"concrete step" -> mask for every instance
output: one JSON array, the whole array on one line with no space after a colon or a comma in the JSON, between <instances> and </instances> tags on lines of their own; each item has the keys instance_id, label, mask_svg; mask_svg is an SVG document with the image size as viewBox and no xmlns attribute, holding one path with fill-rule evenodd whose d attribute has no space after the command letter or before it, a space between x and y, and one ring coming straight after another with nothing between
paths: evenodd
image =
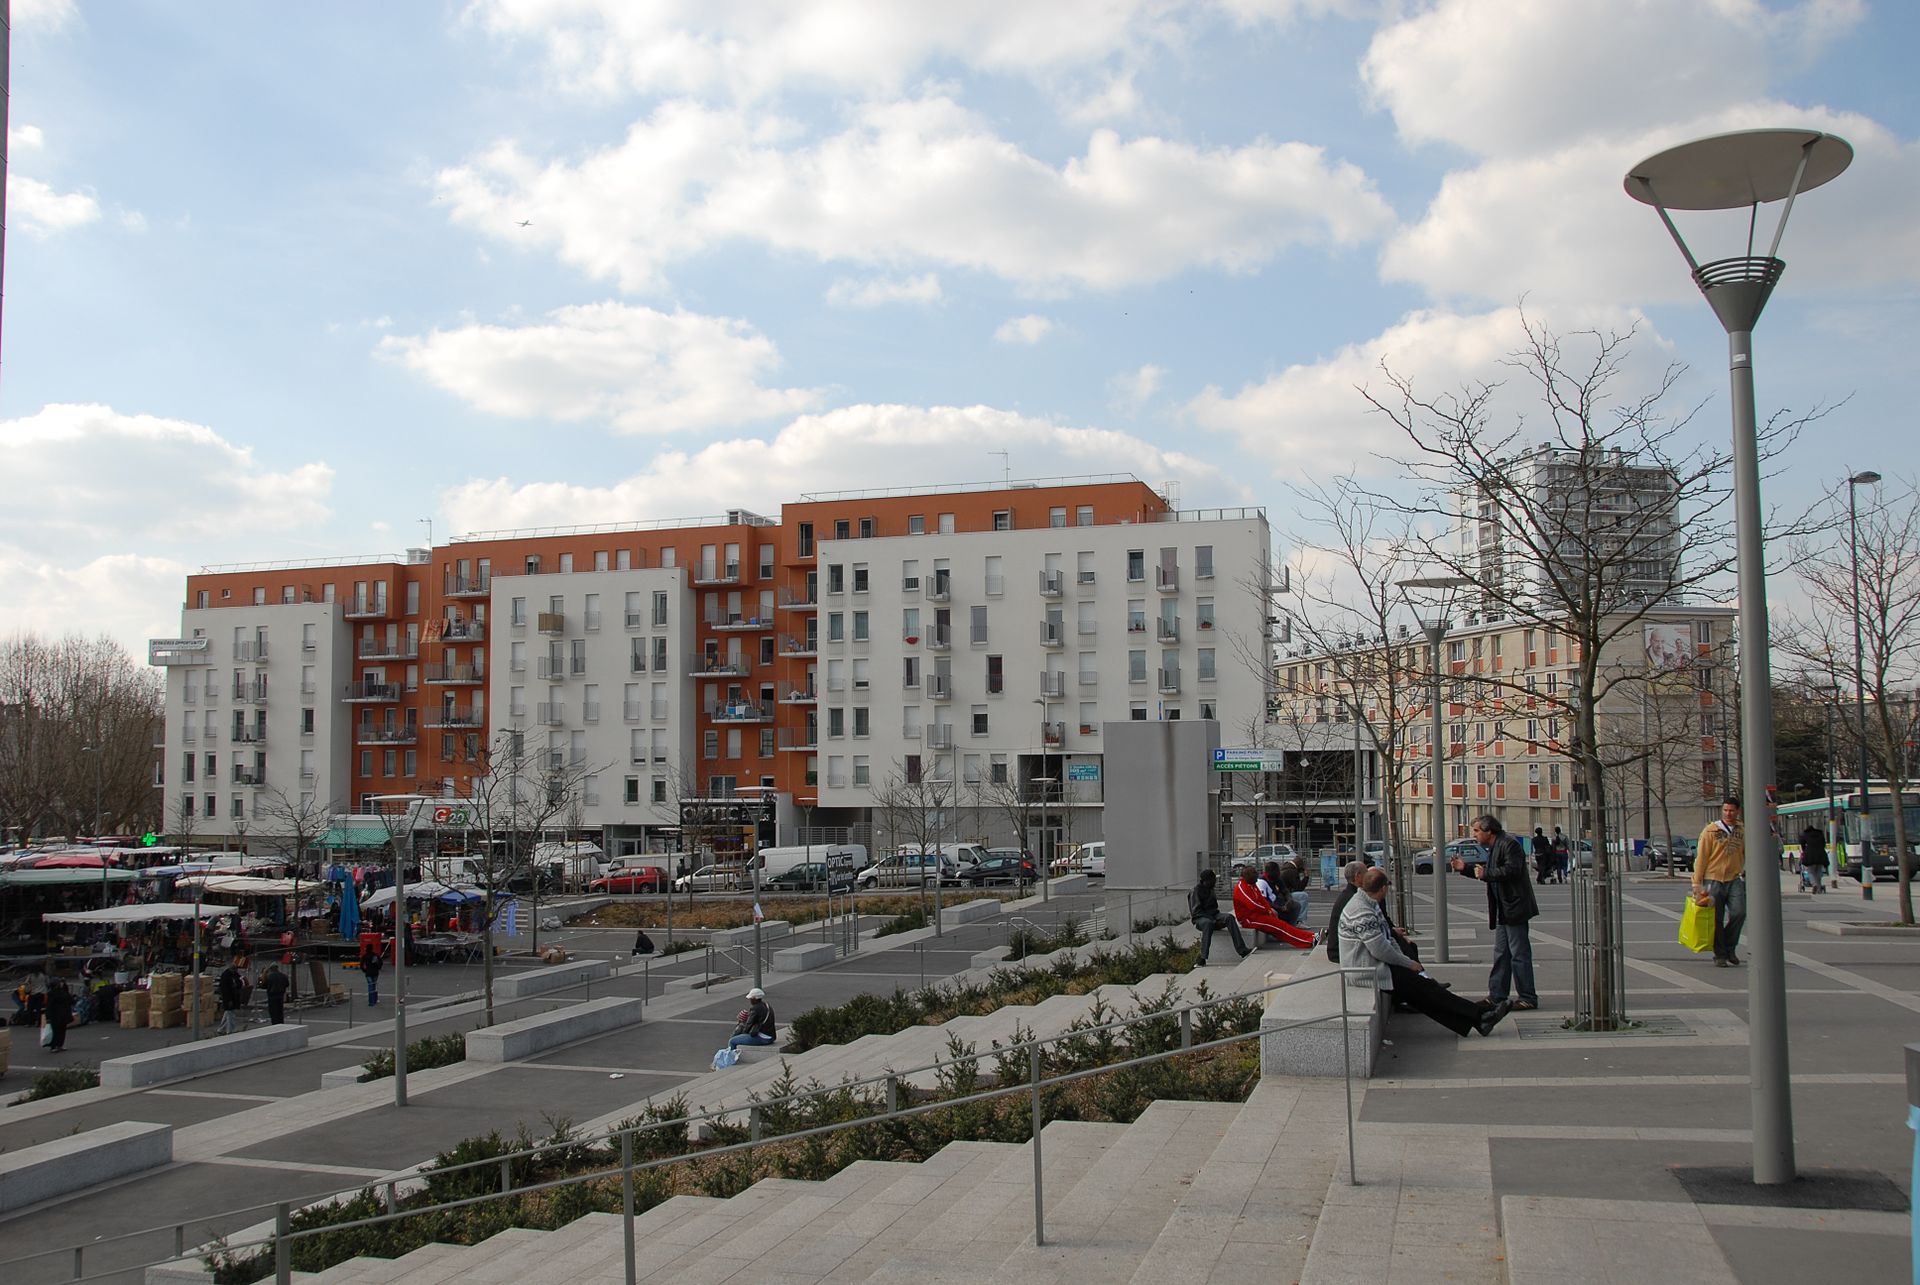
<instances>
[{"instance_id":1,"label":"concrete step","mask_svg":"<svg viewBox=\"0 0 1920 1285\"><path fill-rule=\"evenodd\" d=\"M1205 1280L1217 1271L1226 1276L1294 1281L1302 1273L1329 1182L1333 1180L1344 1156L1345 1098L1340 1081L1264 1080L1259 1084L1192 1181L1130 1278L1141 1285L1154 1285L1167 1280Z\"/></svg>"},{"instance_id":2,"label":"concrete step","mask_svg":"<svg viewBox=\"0 0 1920 1285\"><path fill-rule=\"evenodd\" d=\"M1240 1114L1240 1104L1160 1100L1151 1105L1048 1215L1046 1245L1024 1243L1001 1262L1003 1278L1099 1282L1131 1279L1191 1183Z\"/></svg>"},{"instance_id":3,"label":"concrete step","mask_svg":"<svg viewBox=\"0 0 1920 1285\"><path fill-rule=\"evenodd\" d=\"M456 1264L456 1271L488 1261L522 1245L541 1241L548 1233L536 1229L507 1228L475 1246L439 1245L427 1247L433 1251L422 1259L436 1263ZM399 1279L391 1273L399 1266L400 1260L363 1257L349 1260L307 1277L311 1285L363 1285Z\"/></svg>"},{"instance_id":4,"label":"concrete step","mask_svg":"<svg viewBox=\"0 0 1920 1285\"><path fill-rule=\"evenodd\" d=\"M366 1258L352 1261L362 1264L361 1270L351 1278L358 1285L384 1285L388 1282L405 1282L426 1285L450 1279L459 1273L469 1251L467 1246L433 1242L393 1259Z\"/></svg>"},{"instance_id":5,"label":"concrete step","mask_svg":"<svg viewBox=\"0 0 1920 1285\"><path fill-rule=\"evenodd\" d=\"M868 1279L893 1285L925 1285L926 1280L997 1280L1005 1258L1033 1238L1033 1153L1029 1143L1010 1148L957 1209L939 1199L924 1203L896 1221L897 1234L876 1238L850 1259L835 1279ZM1060 1120L1045 1127L1041 1157L1045 1165L1043 1194L1068 1191L1124 1136L1128 1126ZM1046 1194L1047 1209L1057 1208L1058 1195Z\"/></svg>"}]
</instances>

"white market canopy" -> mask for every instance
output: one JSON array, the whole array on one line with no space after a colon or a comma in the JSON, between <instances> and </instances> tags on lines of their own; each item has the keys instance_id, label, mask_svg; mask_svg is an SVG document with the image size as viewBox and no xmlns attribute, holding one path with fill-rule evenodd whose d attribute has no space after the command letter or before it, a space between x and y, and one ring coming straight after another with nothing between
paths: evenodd
<instances>
[{"instance_id":1,"label":"white market canopy","mask_svg":"<svg viewBox=\"0 0 1920 1285\"><path fill-rule=\"evenodd\" d=\"M452 886L436 881L429 880L417 883L408 883L407 898L409 902L430 900L461 901L483 900L485 895L479 888L471 886ZM372 910L389 905L394 901L395 889L389 885L370 894L358 902L362 910Z\"/></svg>"},{"instance_id":2,"label":"white market canopy","mask_svg":"<svg viewBox=\"0 0 1920 1285\"><path fill-rule=\"evenodd\" d=\"M303 890L318 896L324 889L324 885L314 880L301 881L241 875L212 873L181 877L180 886L200 885L202 893L270 897L287 897Z\"/></svg>"},{"instance_id":3,"label":"white market canopy","mask_svg":"<svg viewBox=\"0 0 1920 1285\"><path fill-rule=\"evenodd\" d=\"M236 914L234 907L212 905L196 906L190 903L156 903L141 905L126 905L86 911L42 914L42 921L64 923L100 923L129 924L171 919L214 918Z\"/></svg>"},{"instance_id":4,"label":"white market canopy","mask_svg":"<svg viewBox=\"0 0 1920 1285\"><path fill-rule=\"evenodd\" d=\"M52 868L29 868L0 871L0 886L25 886L122 883L139 880L139 872L114 868L56 867Z\"/></svg>"}]
</instances>

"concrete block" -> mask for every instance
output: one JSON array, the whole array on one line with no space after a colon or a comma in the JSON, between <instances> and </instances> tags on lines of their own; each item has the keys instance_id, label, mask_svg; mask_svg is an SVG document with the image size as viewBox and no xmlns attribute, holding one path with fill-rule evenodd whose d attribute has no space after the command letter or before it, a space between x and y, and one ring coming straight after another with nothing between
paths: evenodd
<instances>
[{"instance_id":1,"label":"concrete block","mask_svg":"<svg viewBox=\"0 0 1920 1285\"><path fill-rule=\"evenodd\" d=\"M671 979L664 984L663 993L670 994L702 991L708 989L710 984L715 988L723 989L740 980L732 975L719 973L709 975L705 973Z\"/></svg>"},{"instance_id":2,"label":"concrete block","mask_svg":"<svg viewBox=\"0 0 1920 1285\"><path fill-rule=\"evenodd\" d=\"M323 1073L321 1077L321 1089L329 1089L359 1083L359 1078L364 1072L364 1066L356 1065L349 1067Z\"/></svg>"},{"instance_id":3,"label":"concrete block","mask_svg":"<svg viewBox=\"0 0 1920 1285\"><path fill-rule=\"evenodd\" d=\"M640 1022L643 1004L640 998L605 997L468 1033L465 1037L468 1060L493 1063L522 1060L555 1047Z\"/></svg>"},{"instance_id":4,"label":"concrete block","mask_svg":"<svg viewBox=\"0 0 1920 1285\"><path fill-rule=\"evenodd\" d=\"M138 1088L301 1050L308 1046L309 1034L307 1027L287 1024L250 1029L231 1035L204 1039L103 1061L99 1069L102 1087Z\"/></svg>"},{"instance_id":5,"label":"concrete block","mask_svg":"<svg viewBox=\"0 0 1920 1285\"><path fill-rule=\"evenodd\" d=\"M775 972L801 972L833 964L839 956L836 949L831 943L812 943L775 951L772 956L772 967Z\"/></svg>"},{"instance_id":6,"label":"concrete block","mask_svg":"<svg viewBox=\"0 0 1920 1285\"><path fill-rule=\"evenodd\" d=\"M1343 1032L1340 989L1345 983L1335 964L1316 951L1292 975L1299 984L1269 993L1261 1020L1261 1056L1263 1076L1342 1077L1349 1060L1354 1076L1369 1078L1384 1037L1390 1005L1390 993L1363 986L1349 985L1346 1001L1349 1016ZM1330 1019L1303 1026L1294 1024L1317 1018Z\"/></svg>"},{"instance_id":7,"label":"concrete block","mask_svg":"<svg viewBox=\"0 0 1920 1285\"><path fill-rule=\"evenodd\" d=\"M0 1154L0 1213L171 1163L173 1156L173 1129L172 1125L127 1121Z\"/></svg>"},{"instance_id":8,"label":"concrete block","mask_svg":"<svg viewBox=\"0 0 1920 1285\"><path fill-rule=\"evenodd\" d=\"M518 1000L611 977L612 963L602 960L589 961L575 961L563 964L538 966L495 980L495 1000Z\"/></svg>"},{"instance_id":9,"label":"concrete block","mask_svg":"<svg viewBox=\"0 0 1920 1285\"><path fill-rule=\"evenodd\" d=\"M741 928L717 930L710 934L709 943L716 949L751 948L754 942L754 928L750 924ZM793 928L787 921L765 920L760 924L760 937L763 944L778 938L789 936Z\"/></svg>"},{"instance_id":10,"label":"concrete block","mask_svg":"<svg viewBox=\"0 0 1920 1285\"><path fill-rule=\"evenodd\" d=\"M1086 893L1091 891L1091 877L1083 873L1074 873L1055 877L1049 880L1049 896Z\"/></svg>"},{"instance_id":11,"label":"concrete block","mask_svg":"<svg viewBox=\"0 0 1920 1285\"><path fill-rule=\"evenodd\" d=\"M996 899L987 898L942 908L940 919L942 928L946 929L994 917L1002 910L1002 903Z\"/></svg>"},{"instance_id":12,"label":"concrete block","mask_svg":"<svg viewBox=\"0 0 1920 1285\"><path fill-rule=\"evenodd\" d=\"M1006 947L978 953L972 956L969 967L974 970L985 969L990 969L1002 966L1005 962Z\"/></svg>"}]
</instances>

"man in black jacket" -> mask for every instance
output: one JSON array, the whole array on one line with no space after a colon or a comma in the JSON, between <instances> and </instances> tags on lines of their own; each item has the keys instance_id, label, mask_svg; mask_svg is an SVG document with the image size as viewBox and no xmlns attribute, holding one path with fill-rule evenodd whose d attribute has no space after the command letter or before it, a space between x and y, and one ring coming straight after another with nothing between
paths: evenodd
<instances>
[{"instance_id":1,"label":"man in black jacket","mask_svg":"<svg viewBox=\"0 0 1920 1285\"><path fill-rule=\"evenodd\" d=\"M1223 928L1229 931L1235 950L1244 959L1250 952L1236 919L1229 913L1222 915L1216 892L1217 876L1213 870L1203 870L1197 883L1189 893L1188 906L1192 923L1201 932L1199 964L1206 965L1213 933Z\"/></svg>"},{"instance_id":2,"label":"man in black jacket","mask_svg":"<svg viewBox=\"0 0 1920 1285\"><path fill-rule=\"evenodd\" d=\"M1325 934L1328 959L1339 963L1339 936L1341 916L1351 898L1358 892L1360 879L1369 867L1366 862L1356 860L1346 864L1342 871L1343 885L1332 906L1328 929ZM1381 912L1386 922L1394 943L1402 953L1418 962L1419 956L1418 947L1403 929L1394 924L1382 903Z\"/></svg>"},{"instance_id":3,"label":"man in black jacket","mask_svg":"<svg viewBox=\"0 0 1920 1285\"><path fill-rule=\"evenodd\" d=\"M1497 818L1489 814L1477 818L1470 829L1475 840L1490 851L1489 860L1476 870L1457 857L1453 864L1455 872L1480 877L1486 884L1491 927L1494 932L1494 959L1489 980L1489 1002L1498 1003L1507 1000L1510 988L1518 996L1513 1008L1531 1011L1538 1008L1528 924L1540 912L1529 874L1527 853L1519 840L1503 830Z\"/></svg>"}]
</instances>

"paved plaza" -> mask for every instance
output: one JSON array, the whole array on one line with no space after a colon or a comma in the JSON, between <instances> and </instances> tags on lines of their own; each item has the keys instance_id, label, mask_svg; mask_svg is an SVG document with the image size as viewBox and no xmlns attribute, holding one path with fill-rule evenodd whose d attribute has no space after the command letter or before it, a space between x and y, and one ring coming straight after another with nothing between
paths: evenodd
<instances>
[{"instance_id":1,"label":"paved plaza","mask_svg":"<svg viewBox=\"0 0 1920 1285\"><path fill-rule=\"evenodd\" d=\"M1459 1040L1420 1017L1395 1017L1374 1080L1356 1087L1359 1185L1344 1183L1344 1132L1311 1082L1265 1084L1257 1102L1312 1098L1317 1108L1275 1123L1275 1147L1320 1182L1294 1236L1269 1246L1271 1279L1590 1281L1672 1279L1716 1281L1903 1280L1909 1271L1906 1205L1914 1136L1907 1130L1902 1047L1920 1038L1920 941L1830 934L1816 926L1892 917L1891 889L1866 904L1853 884L1818 898L1787 892L1785 942L1799 1182L1783 1204L1725 1175L1750 1161L1746 971L1715 968L1675 942L1684 882L1636 874L1628 877L1625 914L1631 1035L1579 1036L1559 1028L1571 1002L1568 889L1545 886L1535 933L1542 1011L1512 1016L1491 1039ZM652 1096L698 1089L750 982L668 994L667 982L703 970L704 952L673 964L630 967L590 993L649 996L642 1024L503 1067L468 1063L413 1075L410 1105L394 1107L391 1081L319 1091L321 1074L356 1064L390 1038L390 1010L368 1010L354 977L352 1006L303 1014L314 1035L308 1051L135 1093L98 1090L0 1112L0 1147L10 1150L123 1119L174 1124L174 1165L0 1219L0 1259L190 1219L189 1243L258 1223L260 1204L302 1199L390 1176L475 1133L617 1120ZM783 1023L811 1006L966 970L974 955L1006 941L1009 913L935 938L882 939L827 969L765 977ZM411 969L410 1035L470 1030L477 1022L478 966ZM1467 995L1484 986L1489 939L1480 887L1453 881L1451 963L1434 970ZM1252 1249L1219 1220L1193 1219L1189 1260L1226 1279L1244 1279ZM178 1034L91 1026L74 1030L64 1061L91 1061ZM630 930L571 930L558 935L578 956L625 960ZM87 1273L170 1251L171 1231L90 1252ZM1040 919L1095 909L1099 890L1016 911ZM9 1094L56 1058L17 1044ZM69 1278L71 1254L8 1275L26 1285ZM504 1020L584 997L578 992L500 1006ZM1267 950L1249 966L1284 972L1289 954ZM1428 937L1432 906L1416 896L1415 927ZM1108 921L1119 927L1129 908L1117 894L1108 899Z\"/></svg>"}]
</instances>

